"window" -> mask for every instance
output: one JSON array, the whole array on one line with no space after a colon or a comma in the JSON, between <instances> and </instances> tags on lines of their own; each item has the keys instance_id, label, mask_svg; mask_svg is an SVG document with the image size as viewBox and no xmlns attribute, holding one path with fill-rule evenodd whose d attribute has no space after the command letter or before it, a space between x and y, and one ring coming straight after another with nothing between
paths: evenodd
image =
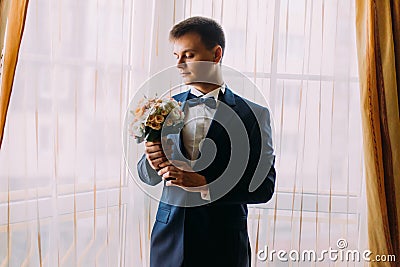
<instances>
[{"instance_id":1,"label":"window","mask_svg":"<svg viewBox=\"0 0 400 267\"><path fill-rule=\"evenodd\" d=\"M362 249L365 243L365 217L359 92L355 43L354 2L345 0L255 0L207 0L107 1L103 0L71 1L35 0L30 3L0 160L0 247L0 264L35 266L40 261L46 266L95 266L148 266L149 240L157 203L142 192L126 171L122 150L121 132L126 107L133 94L150 75L175 64L168 41L168 32L174 23L190 16L199 15L212 17L221 23L226 33L227 45L223 63L243 73L256 83L268 101L274 118L277 178L276 194L269 203L249 208L249 230L255 267L267 264L256 259L256 251L266 245L272 249L326 249L334 247L338 238L347 238L349 249ZM238 87L233 90L251 100L258 101L258 92Z\"/></svg>"}]
</instances>

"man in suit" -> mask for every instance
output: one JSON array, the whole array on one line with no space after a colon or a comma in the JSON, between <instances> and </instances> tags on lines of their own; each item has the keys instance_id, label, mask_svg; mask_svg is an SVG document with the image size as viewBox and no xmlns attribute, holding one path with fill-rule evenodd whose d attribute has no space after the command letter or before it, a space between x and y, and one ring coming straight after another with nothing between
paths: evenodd
<instances>
[{"instance_id":1,"label":"man in suit","mask_svg":"<svg viewBox=\"0 0 400 267\"><path fill-rule=\"evenodd\" d=\"M213 20L202 17L192 17L181 22L174 26L170 33L170 39L174 45L174 54L177 60L177 67L185 83L189 86L189 90L174 96L176 100L182 102L185 115L185 125L180 133L168 135L173 142L173 146L158 142L146 142L145 153L138 163L138 171L140 179L147 184L154 185L164 182L163 191L151 237L150 266L155 267L194 267L198 266L217 267L248 267L251 262L251 251L247 229L247 204L264 203L271 199L274 191L275 178L274 159L272 144L270 117L268 109L251 102L235 94L222 79L220 68L225 46L225 38L221 26Z\"/></svg>"}]
</instances>

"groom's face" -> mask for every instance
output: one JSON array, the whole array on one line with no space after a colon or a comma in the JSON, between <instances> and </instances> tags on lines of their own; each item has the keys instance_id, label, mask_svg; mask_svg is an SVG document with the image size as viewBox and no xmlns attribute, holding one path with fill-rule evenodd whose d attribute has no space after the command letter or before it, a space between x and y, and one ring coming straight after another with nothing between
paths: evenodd
<instances>
[{"instance_id":1,"label":"groom's face","mask_svg":"<svg viewBox=\"0 0 400 267\"><path fill-rule=\"evenodd\" d=\"M215 68L216 64L221 60L221 46L216 46L211 49L207 48L202 41L200 35L194 32L190 32L174 40L174 49L173 54L175 55L177 62L177 67L181 76L186 84L207 83L214 83L216 73Z\"/></svg>"}]
</instances>

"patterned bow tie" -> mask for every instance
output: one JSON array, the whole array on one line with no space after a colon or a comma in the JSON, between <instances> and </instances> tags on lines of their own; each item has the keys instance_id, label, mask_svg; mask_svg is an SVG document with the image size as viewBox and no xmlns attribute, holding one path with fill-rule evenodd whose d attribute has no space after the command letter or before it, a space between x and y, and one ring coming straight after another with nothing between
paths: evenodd
<instances>
[{"instance_id":1,"label":"patterned bow tie","mask_svg":"<svg viewBox=\"0 0 400 267\"><path fill-rule=\"evenodd\" d=\"M198 98L194 98L187 100L189 107L193 107L200 104L204 104L213 109L217 108L216 107L216 99L215 101L214 97L206 97L208 98L196 97Z\"/></svg>"}]
</instances>

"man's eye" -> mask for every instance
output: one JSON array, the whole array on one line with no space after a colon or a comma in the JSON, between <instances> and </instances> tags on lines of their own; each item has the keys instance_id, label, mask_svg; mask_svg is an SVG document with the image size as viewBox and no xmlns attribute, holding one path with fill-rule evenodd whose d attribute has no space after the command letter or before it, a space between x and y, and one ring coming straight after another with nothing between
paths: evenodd
<instances>
[{"instance_id":1,"label":"man's eye","mask_svg":"<svg viewBox=\"0 0 400 267\"><path fill-rule=\"evenodd\" d=\"M187 58L193 58L194 55L192 54L188 54L184 56Z\"/></svg>"}]
</instances>

